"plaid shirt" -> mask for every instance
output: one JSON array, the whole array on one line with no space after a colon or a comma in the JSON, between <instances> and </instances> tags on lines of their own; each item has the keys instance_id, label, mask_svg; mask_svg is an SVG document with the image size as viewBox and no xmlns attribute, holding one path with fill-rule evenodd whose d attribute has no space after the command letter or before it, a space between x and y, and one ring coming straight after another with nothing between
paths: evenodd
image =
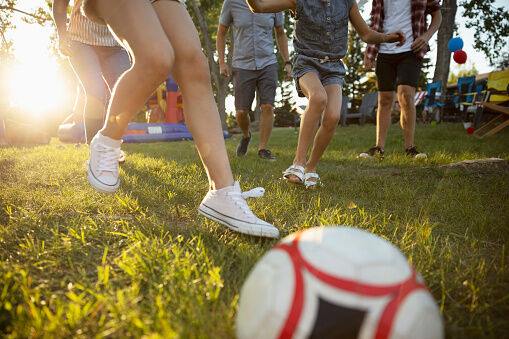
<instances>
[{"instance_id":1,"label":"plaid shirt","mask_svg":"<svg viewBox=\"0 0 509 339\"><path fill-rule=\"evenodd\" d=\"M424 34L427 28L426 16L440 9L439 0L411 0L411 11L412 19L411 17L412 24L413 38L414 40ZM383 0L372 0L372 6L370 28L375 31L383 33L384 9L383 4ZM371 60L374 60L379 50L379 44L368 44L366 51L366 57ZM422 59L429 49L429 46L428 49L422 50L416 55Z\"/></svg>"}]
</instances>

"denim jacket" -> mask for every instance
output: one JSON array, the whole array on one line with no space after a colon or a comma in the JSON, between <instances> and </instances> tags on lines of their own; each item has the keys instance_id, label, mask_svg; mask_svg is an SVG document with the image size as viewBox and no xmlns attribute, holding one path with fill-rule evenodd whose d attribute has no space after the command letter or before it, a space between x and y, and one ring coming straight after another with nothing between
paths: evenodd
<instances>
[{"instance_id":1,"label":"denim jacket","mask_svg":"<svg viewBox=\"0 0 509 339\"><path fill-rule=\"evenodd\" d=\"M297 0L295 16L294 45L295 51L300 54L315 58L325 58L336 60L343 58L348 50L348 28L349 12L353 4L353 0Z\"/></svg>"}]
</instances>

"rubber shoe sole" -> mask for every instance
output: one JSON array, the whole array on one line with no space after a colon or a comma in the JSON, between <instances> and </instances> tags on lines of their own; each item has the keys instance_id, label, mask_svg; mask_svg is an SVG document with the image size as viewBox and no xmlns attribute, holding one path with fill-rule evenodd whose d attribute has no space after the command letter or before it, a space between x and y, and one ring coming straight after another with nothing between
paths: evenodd
<instances>
[{"instance_id":1,"label":"rubber shoe sole","mask_svg":"<svg viewBox=\"0 0 509 339\"><path fill-rule=\"evenodd\" d=\"M279 238L279 230L273 226L269 226L261 224L253 224L245 222L241 220L229 217L208 207L205 205L201 204L198 210L200 214L221 224L236 232L254 236L272 238Z\"/></svg>"},{"instance_id":2,"label":"rubber shoe sole","mask_svg":"<svg viewBox=\"0 0 509 339\"><path fill-rule=\"evenodd\" d=\"M117 182L113 185L104 184L96 178L91 170L89 165L87 168L87 178L91 186L101 193L109 194L113 194L114 193L118 190L120 181L121 180L117 179Z\"/></svg>"}]
</instances>

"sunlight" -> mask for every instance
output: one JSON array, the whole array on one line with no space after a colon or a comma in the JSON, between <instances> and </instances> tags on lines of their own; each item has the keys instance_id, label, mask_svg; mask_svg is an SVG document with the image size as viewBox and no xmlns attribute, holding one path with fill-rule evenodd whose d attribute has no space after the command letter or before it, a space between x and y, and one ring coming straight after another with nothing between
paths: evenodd
<instances>
[{"instance_id":1,"label":"sunlight","mask_svg":"<svg viewBox=\"0 0 509 339\"><path fill-rule=\"evenodd\" d=\"M34 25L20 25L13 35L15 42L15 49L14 54L16 58L16 62L9 70L7 76L8 76L9 100L11 107L19 109L31 115L40 115L56 109L62 105L68 92L65 87L56 57L51 55L49 50L50 43L48 31Z\"/></svg>"}]
</instances>

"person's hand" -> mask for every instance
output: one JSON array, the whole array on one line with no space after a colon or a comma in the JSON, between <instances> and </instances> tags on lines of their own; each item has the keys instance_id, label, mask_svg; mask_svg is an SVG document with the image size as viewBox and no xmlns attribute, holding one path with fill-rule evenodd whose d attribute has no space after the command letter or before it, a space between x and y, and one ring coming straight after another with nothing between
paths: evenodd
<instances>
[{"instance_id":1,"label":"person's hand","mask_svg":"<svg viewBox=\"0 0 509 339\"><path fill-rule=\"evenodd\" d=\"M58 48L61 55L69 57L70 56L71 56L70 40L66 34L65 34L58 36Z\"/></svg>"},{"instance_id":2,"label":"person's hand","mask_svg":"<svg viewBox=\"0 0 509 339\"><path fill-rule=\"evenodd\" d=\"M226 63L224 62L220 62L219 64L220 70L220 74L226 77L228 77L230 76L230 72Z\"/></svg>"},{"instance_id":3,"label":"person's hand","mask_svg":"<svg viewBox=\"0 0 509 339\"><path fill-rule=\"evenodd\" d=\"M397 45L397 46L401 46L406 42L406 38L404 34L401 30L399 30L394 32L386 34L386 43L390 43L399 42Z\"/></svg>"},{"instance_id":4,"label":"person's hand","mask_svg":"<svg viewBox=\"0 0 509 339\"><path fill-rule=\"evenodd\" d=\"M412 51L415 53L417 53L423 50L427 50L429 46L428 47L428 43L429 39L425 35L421 35L421 36L414 40L413 44L411 46Z\"/></svg>"},{"instance_id":5,"label":"person's hand","mask_svg":"<svg viewBox=\"0 0 509 339\"><path fill-rule=\"evenodd\" d=\"M365 54L364 61L364 66L367 71L371 71L374 66L375 63L373 59L369 59Z\"/></svg>"},{"instance_id":6,"label":"person's hand","mask_svg":"<svg viewBox=\"0 0 509 339\"><path fill-rule=\"evenodd\" d=\"M286 74L284 80L286 81L290 81L292 78L292 68L291 64L285 64L285 70Z\"/></svg>"}]
</instances>

